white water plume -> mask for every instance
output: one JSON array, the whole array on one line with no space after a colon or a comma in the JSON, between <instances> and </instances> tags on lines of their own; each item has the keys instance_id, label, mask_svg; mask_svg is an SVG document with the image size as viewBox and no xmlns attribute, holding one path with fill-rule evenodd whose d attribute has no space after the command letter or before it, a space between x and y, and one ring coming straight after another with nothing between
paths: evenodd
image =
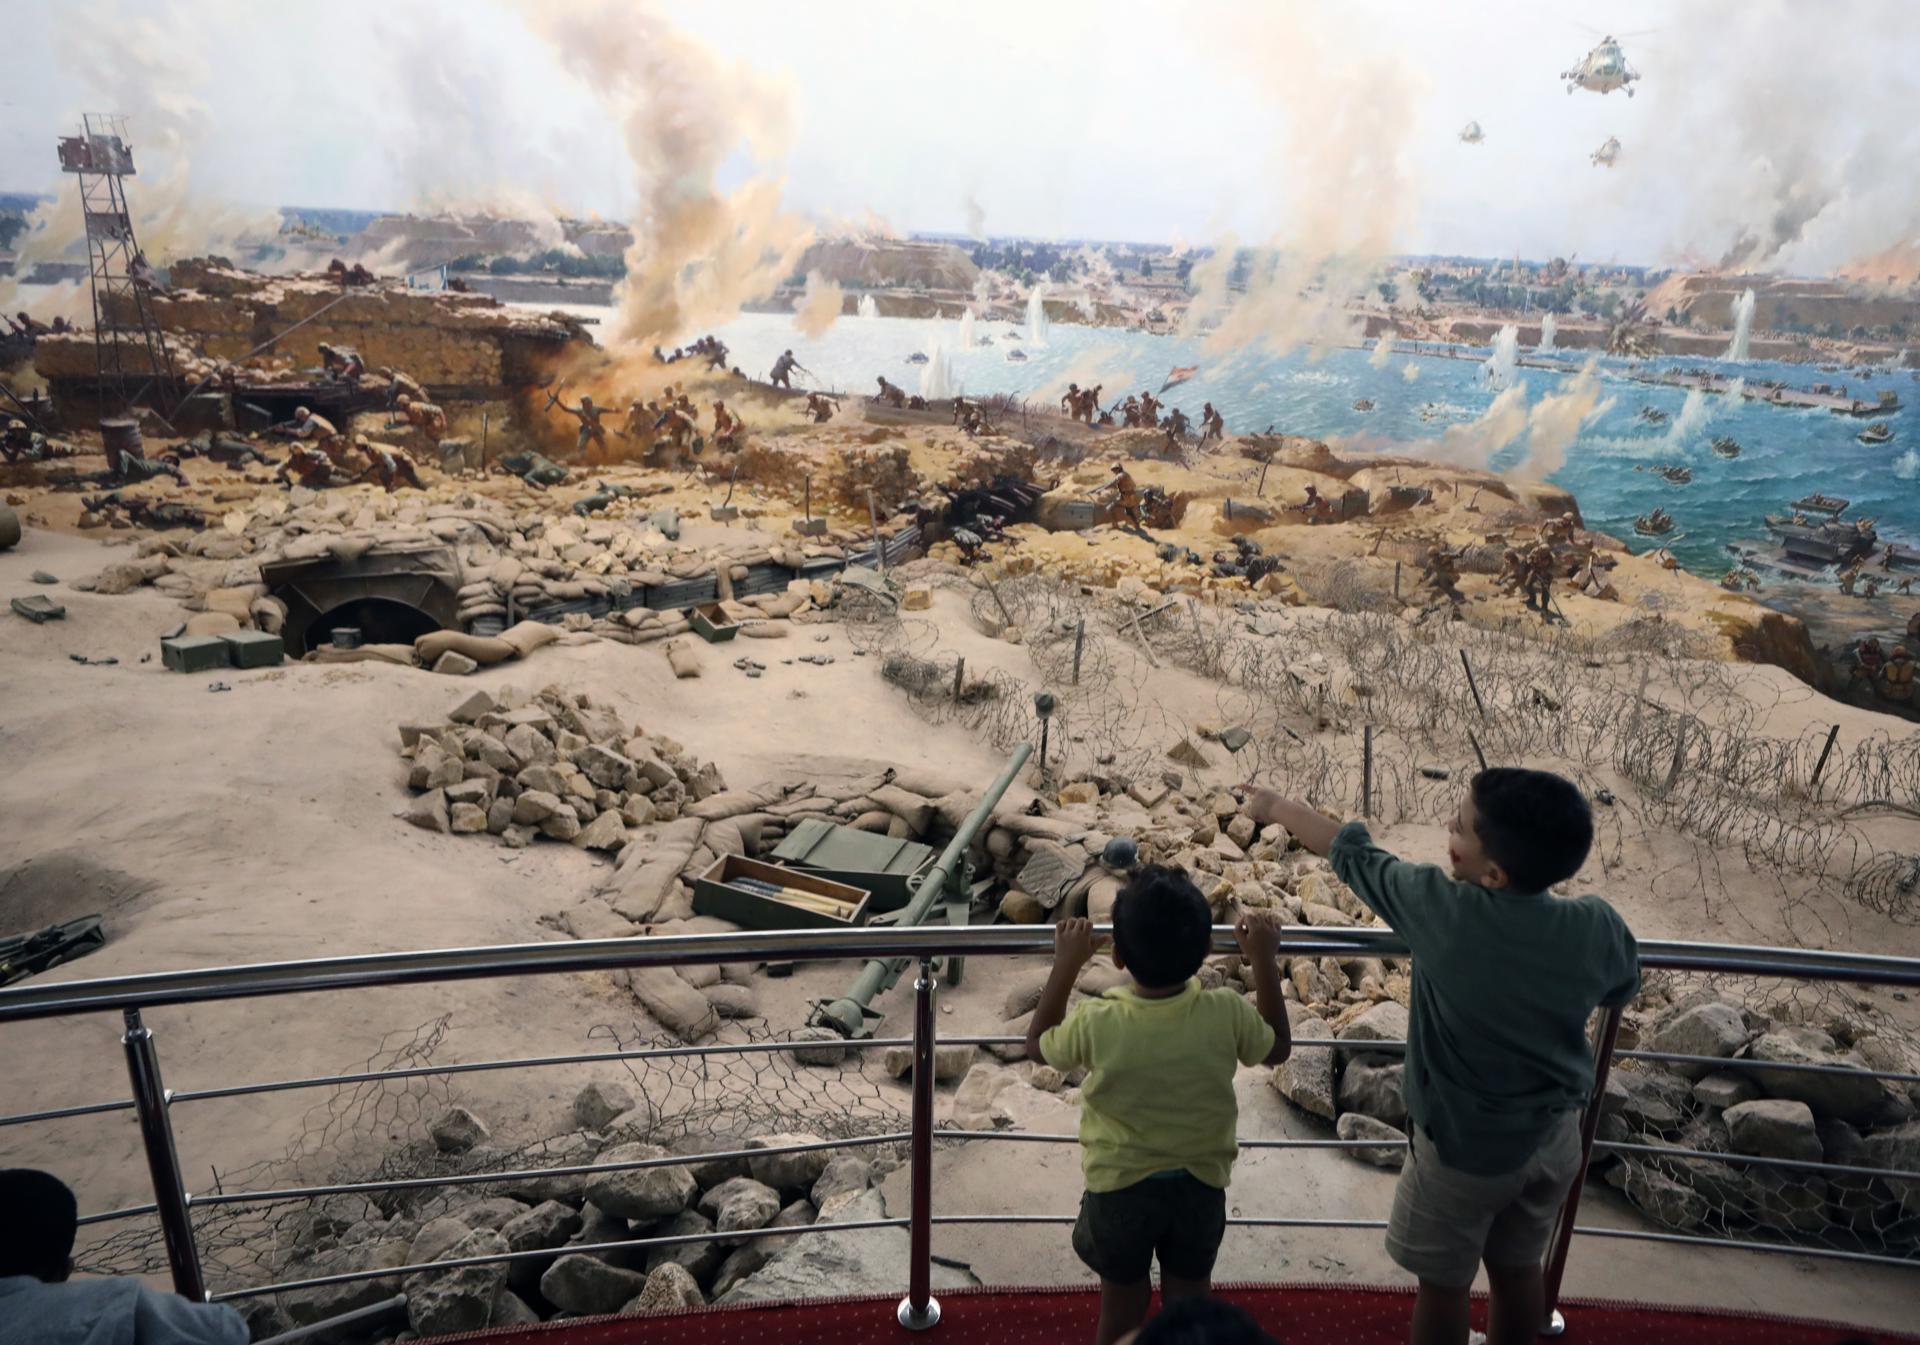
<instances>
[{"instance_id":1,"label":"white water plume","mask_svg":"<svg viewBox=\"0 0 1920 1345\"><path fill-rule=\"evenodd\" d=\"M1542 353L1553 351L1557 328L1556 318L1553 313L1549 312L1543 315L1540 326L1540 333L1536 351Z\"/></svg>"},{"instance_id":2,"label":"white water plume","mask_svg":"<svg viewBox=\"0 0 1920 1345\"><path fill-rule=\"evenodd\" d=\"M1920 451L1910 447L1893 463L1892 472L1896 478L1906 481L1920 480Z\"/></svg>"},{"instance_id":3,"label":"white water plume","mask_svg":"<svg viewBox=\"0 0 1920 1345\"><path fill-rule=\"evenodd\" d=\"M957 340L958 348L963 351L971 351L976 345L976 315L972 308L968 307L964 311L959 323Z\"/></svg>"},{"instance_id":4,"label":"white water plume","mask_svg":"<svg viewBox=\"0 0 1920 1345\"><path fill-rule=\"evenodd\" d=\"M863 319L873 319L879 316L876 300L872 294L866 294L859 300L858 311L859 317Z\"/></svg>"},{"instance_id":5,"label":"white water plume","mask_svg":"<svg viewBox=\"0 0 1920 1345\"><path fill-rule=\"evenodd\" d=\"M1044 349L1047 344L1048 322L1044 304L1044 296L1050 287L1049 282L1043 280L1036 283L1030 292L1027 307L1027 345L1033 349Z\"/></svg>"},{"instance_id":6,"label":"white water plume","mask_svg":"<svg viewBox=\"0 0 1920 1345\"><path fill-rule=\"evenodd\" d=\"M1402 367L1401 374L1404 381L1411 383L1419 378L1422 369L1416 359L1409 359Z\"/></svg>"},{"instance_id":7,"label":"white water plume","mask_svg":"<svg viewBox=\"0 0 1920 1345\"><path fill-rule=\"evenodd\" d=\"M1756 301L1755 291L1750 288L1744 290L1733 306L1734 330L1732 339L1724 358L1729 362L1745 362L1749 357L1749 341Z\"/></svg>"},{"instance_id":8,"label":"white water plume","mask_svg":"<svg viewBox=\"0 0 1920 1345\"><path fill-rule=\"evenodd\" d=\"M1492 346L1492 352L1484 367L1486 384L1497 392L1513 386L1518 357L1518 326L1509 322L1499 329Z\"/></svg>"},{"instance_id":9,"label":"white water plume","mask_svg":"<svg viewBox=\"0 0 1920 1345\"><path fill-rule=\"evenodd\" d=\"M1393 333L1391 329L1382 332L1375 344L1369 360L1370 367L1377 369L1385 369L1390 362L1394 353L1393 346Z\"/></svg>"},{"instance_id":10,"label":"white water plume","mask_svg":"<svg viewBox=\"0 0 1920 1345\"><path fill-rule=\"evenodd\" d=\"M945 399L954 395L955 385L950 356L939 338L935 337L929 342L926 352L928 357L926 363L921 367L920 394L929 400Z\"/></svg>"},{"instance_id":11,"label":"white water plume","mask_svg":"<svg viewBox=\"0 0 1920 1345\"><path fill-rule=\"evenodd\" d=\"M843 289L839 284L826 278L818 269L807 272L805 279L804 294L795 311L794 325L805 337L814 338L823 334L842 314L844 303Z\"/></svg>"}]
</instances>

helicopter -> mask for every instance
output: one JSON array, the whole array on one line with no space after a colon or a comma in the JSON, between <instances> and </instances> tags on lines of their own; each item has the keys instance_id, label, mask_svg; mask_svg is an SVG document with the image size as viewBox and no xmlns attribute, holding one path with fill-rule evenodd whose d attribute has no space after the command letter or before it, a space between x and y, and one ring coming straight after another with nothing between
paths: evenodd
<instances>
[{"instance_id":1,"label":"helicopter","mask_svg":"<svg viewBox=\"0 0 1920 1345\"><path fill-rule=\"evenodd\" d=\"M1477 121L1470 121L1458 132L1458 138L1461 142L1469 144L1480 144L1485 138L1482 129Z\"/></svg>"},{"instance_id":2,"label":"helicopter","mask_svg":"<svg viewBox=\"0 0 1920 1345\"><path fill-rule=\"evenodd\" d=\"M1617 138L1610 136L1599 148L1589 156L1593 165L1611 168L1619 157L1621 146Z\"/></svg>"},{"instance_id":3,"label":"helicopter","mask_svg":"<svg viewBox=\"0 0 1920 1345\"><path fill-rule=\"evenodd\" d=\"M1561 78L1567 81L1567 91L1570 95L1576 88L1584 88L1603 95L1615 89L1624 89L1629 97L1633 97L1632 83L1640 78L1640 74L1629 65L1617 41L1611 36L1606 36L1574 67L1562 73Z\"/></svg>"}]
</instances>

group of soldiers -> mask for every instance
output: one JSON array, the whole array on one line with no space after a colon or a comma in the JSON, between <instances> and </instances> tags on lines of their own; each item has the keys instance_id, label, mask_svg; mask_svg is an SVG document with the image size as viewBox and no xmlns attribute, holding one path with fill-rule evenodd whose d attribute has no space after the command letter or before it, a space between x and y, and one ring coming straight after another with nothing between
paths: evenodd
<instances>
[{"instance_id":1,"label":"group of soldiers","mask_svg":"<svg viewBox=\"0 0 1920 1345\"><path fill-rule=\"evenodd\" d=\"M1839 574L1839 590L1843 595L1854 596L1859 589L1859 596L1873 598L1878 596L1882 588L1890 584L1901 595L1911 594L1913 581L1911 577L1903 577L1896 581L1891 576L1896 549L1895 545L1889 544L1883 551L1880 570L1888 576L1884 580L1880 574L1866 573L1866 558L1861 556Z\"/></svg>"},{"instance_id":2,"label":"group of soldiers","mask_svg":"<svg viewBox=\"0 0 1920 1345\"><path fill-rule=\"evenodd\" d=\"M24 310L20 310L14 318L0 314L0 319L7 323L10 334L21 337L36 338L41 335L66 333L75 330L65 317L57 316L49 323L33 318Z\"/></svg>"},{"instance_id":3,"label":"group of soldiers","mask_svg":"<svg viewBox=\"0 0 1920 1345\"><path fill-rule=\"evenodd\" d=\"M706 334L687 346L677 348L669 354L656 344L653 355L659 363L670 364L688 359L705 358L709 369L726 370L729 355L728 348L716 337ZM784 355L792 368L791 350Z\"/></svg>"},{"instance_id":4,"label":"group of soldiers","mask_svg":"<svg viewBox=\"0 0 1920 1345\"><path fill-rule=\"evenodd\" d=\"M623 425L615 433L621 440L637 445L641 454L665 445L677 460L700 455L710 440L699 431L699 410L687 392L668 385L658 399L635 399L627 409ZM594 403L590 395L582 395L577 405L567 405L557 387L549 395L549 409L558 409L579 421L573 453L589 461L606 462L626 454L615 450L605 420L607 409ZM742 447L745 423L718 398L712 404L713 427L710 441L716 448L731 451Z\"/></svg>"},{"instance_id":5,"label":"group of soldiers","mask_svg":"<svg viewBox=\"0 0 1920 1345\"><path fill-rule=\"evenodd\" d=\"M963 429L970 438L986 433L991 433L993 428L986 418L984 410L980 404L957 396L953 401L953 424Z\"/></svg>"},{"instance_id":6,"label":"group of soldiers","mask_svg":"<svg viewBox=\"0 0 1920 1345\"><path fill-rule=\"evenodd\" d=\"M1077 383L1070 383L1068 391L1061 398L1062 411L1072 419L1090 425L1094 424L1096 416L1102 414L1099 403L1103 385L1096 385L1089 389L1082 390Z\"/></svg>"},{"instance_id":7,"label":"group of soldiers","mask_svg":"<svg viewBox=\"0 0 1920 1345\"><path fill-rule=\"evenodd\" d=\"M1908 645L1920 646L1920 612L1915 612L1906 625L1906 643L1896 643L1890 651L1885 650L1877 637L1870 636L1857 646L1853 678L1865 681L1885 700L1908 706L1913 704L1915 661Z\"/></svg>"},{"instance_id":8,"label":"group of soldiers","mask_svg":"<svg viewBox=\"0 0 1920 1345\"><path fill-rule=\"evenodd\" d=\"M282 484L317 489L376 480L389 494L403 486L425 489L412 458L394 446L372 441L364 434L345 435L329 419L304 406L296 409L293 418L270 427L269 433L292 440L289 455L275 476Z\"/></svg>"}]
</instances>

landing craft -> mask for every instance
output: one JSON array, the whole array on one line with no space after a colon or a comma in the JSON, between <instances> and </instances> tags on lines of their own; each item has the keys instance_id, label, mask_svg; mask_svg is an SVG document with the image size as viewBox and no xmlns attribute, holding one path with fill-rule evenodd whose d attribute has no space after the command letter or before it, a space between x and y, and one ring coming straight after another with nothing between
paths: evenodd
<instances>
[{"instance_id":1,"label":"landing craft","mask_svg":"<svg viewBox=\"0 0 1920 1345\"><path fill-rule=\"evenodd\" d=\"M1616 137L1609 137L1600 148L1590 155L1591 162L1596 166L1613 167L1620 153L1621 146Z\"/></svg>"},{"instance_id":2,"label":"landing craft","mask_svg":"<svg viewBox=\"0 0 1920 1345\"><path fill-rule=\"evenodd\" d=\"M1603 95L1615 89L1625 89L1629 97L1633 96L1632 83L1641 77L1628 63L1619 45L1613 37L1607 35L1574 67L1562 73L1561 78L1568 81L1567 91L1570 95L1576 88L1584 88Z\"/></svg>"},{"instance_id":3,"label":"landing craft","mask_svg":"<svg viewBox=\"0 0 1920 1345\"><path fill-rule=\"evenodd\" d=\"M1458 139L1462 142L1470 144L1480 144L1484 139L1484 132L1477 121L1470 121L1458 134Z\"/></svg>"}]
</instances>

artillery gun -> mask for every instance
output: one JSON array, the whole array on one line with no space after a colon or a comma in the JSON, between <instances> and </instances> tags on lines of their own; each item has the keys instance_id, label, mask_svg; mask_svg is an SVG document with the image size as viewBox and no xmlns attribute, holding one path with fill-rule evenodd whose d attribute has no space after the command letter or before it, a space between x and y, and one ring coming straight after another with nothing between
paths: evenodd
<instances>
[{"instance_id":1,"label":"artillery gun","mask_svg":"<svg viewBox=\"0 0 1920 1345\"><path fill-rule=\"evenodd\" d=\"M948 923L963 928L968 922L972 902L973 872L969 854L974 841L990 820L993 810L1032 754L1032 745L1023 743L1015 749L1005 768L988 788L934 864L915 879L905 908L874 920L873 925L917 926L929 923L940 907ZM867 1038L884 1015L872 1007L872 1001L896 983L913 960L907 957L869 959L840 999L818 1002L808 1022L812 1026L824 1026L853 1039ZM963 959L948 958L943 975L948 984L959 984L963 974Z\"/></svg>"}]
</instances>

